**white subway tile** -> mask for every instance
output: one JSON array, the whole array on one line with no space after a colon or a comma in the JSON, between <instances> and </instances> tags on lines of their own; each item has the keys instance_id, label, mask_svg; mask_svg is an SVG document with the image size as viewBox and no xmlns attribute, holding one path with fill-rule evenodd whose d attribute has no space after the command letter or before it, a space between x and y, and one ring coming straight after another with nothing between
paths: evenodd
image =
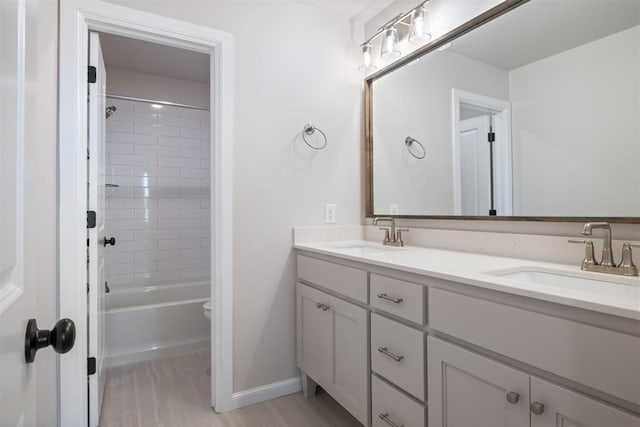
<instances>
[{"instance_id":1,"label":"white subway tile","mask_svg":"<svg viewBox=\"0 0 640 427\"><path fill-rule=\"evenodd\" d=\"M180 278L183 279L210 278L210 269L202 268L194 268L196 269L181 270L180 273Z\"/></svg>"},{"instance_id":2,"label":"white subway tile","mask_svg":"<svg viewBox=\"0 0 640 427\"><path fill-rule=\"evenodd\" d=\"M200 124L200 120L193 119L179 118L172 116L160 114L157 119L157 123L165 125L173 126L177 126L183 128L199 128Z\"/></svg>"},{"instance_id":3,"label":"white subway tile","mask_svg":"<svg viewBox=\"0 0 640 427\"><path fill-rule=\"evenodd\" d=\"M162 177L158 177L157 180L158 186L163 187L177 187L182 188L186 187L197 188L199 187L200 183L199 179L195 178L184 178Z\"/></svg>"},{"instance_id":4,"label":"white subway tile","mask_svg":"<svg viewBox=\"0 0 640 427\"><path fill-rule=\"evenodd\" d=\"M134 216L134 210L126 208L105 208L105 218L107 221L117 219L132 219Z\"/></svg>"},{"instance_id":5,"label":"white subway tile","mask_svg":"<svg viewBox=\"0 0 640 427\"><path fill-rule=\"evenodd\" d=\"M140 209L147 208L153 208L157 207L157 199L147 198L142 197L136 198L114 198L112 197L107 199L107 208L136 208Z\"/></svg>"},{"instance_id":6,"label":"white subway tile","mask_svg":"<svg viewBox=\"0 0 640 427\"><path fill-rule=\"evenodd\" d=\"M171 208L178 208L176 209L185 208L199 208L201 203L199 199L191 199L169 198L158 199L158 208L164 208L162 209Z\"/></svg>"},{"instance_id":7,"label":"white subway tile","mask_svg":"<svg viewBox=\"0 0 640 427\"><path fill-rule=\"evenodd\" d=\"M180 258L187 259L194 258L200 258L204 256L206 256L207 255L203 253L202 248L197 248L193 249L184 249L180 250Z\"/></svg>"},{"instance_id":8,"label":"white subway tile","mask_svg":"<svg viewBox=\"0 0 640 427\"><path fill-rule=\"evenodd\" d=\"M210 119L208 118L200 121L200 125L201 129L211 130L210 129Z\"/></svg>"},{"instance_id":9,"label":"white subway tile","mask_svg":"<svg viewBox=\"0 0 640 427\"><path fill-rule=\"evenodd\" d=\"M200 259L182 259L166 260L158 264L158 270L161 271L173 270L192 269L201 267Z\"/></svg>"},{"instance_id":10,"label":"white subway tile","mask_svg":"<svg viewBox=\"0 0 640 427\"><path fill-rule=\"evenodd\" d=\"M168 157L158 157L158 166L167 167L193 168L198 168L200 165L200 160L192 158Z\"/></svg>"},{"instance_id":11,"label":"white subway tile","mask_svg":"<svg viewBox=\"0 0 640 427\"><path fill-rule=\"evenodd\" d=\"M203 168L209 169L210 167L210 158L208 157L206 158L201 158L200 161L200 167Z\"/></svg>"},{"instance_id":12,"label":"white subway tile","mask_svg":"<svg viewBox=\"0 0 640 427\"><path fill-rule=\"evenodd\" d=\"M130 263L134 262L134 252L117 252L115 253L109 253L106 257L107 264L124 263Z\"/></svg>"},{"instance_id":13,"label":"white subway tile","mask_svg":"<svg viewBox=\"0 0 640 427\"><path fill-rule=\"evenodd\" d=\"M155 135L141 134L122 132L106 132L106 139L107 143L116 143L139 144L154 144L157 142L157 138Z\"/></svg>"},{"instance_id":14,"label":"white subway tile","mask_svg":"<svg viewBox=\"0 0 640 427\"><path fill-rule=\"evenodd\" d=\"M156 166L157 162L155 157L142 156L122 154L108 154L107 160L110 164L127 165L139 165Z\"/></svg>"},{"instance_id":15,"label":"white subway tile","mask_svg":"<svg viewBox=\"0 0 640 427\"><path fill-rule=\"evenodd\" d=\"M152 187L157 185L157 177L141 176L112 176L110 179L111 183L118 185L122 187Z\"/></svg>"},{"instance_id":16,"label":"white subway tile","mask_svg":"<svg viewBox=\"0 0 640 427\"><path fill-rule=\"evenodd\" d=\"M210 173L209 170L205 169L187 168L184 168L180 169L180 177L199 178L208 178Z\"/></svg>"},{"instance_id":17,"label":"white subway tile","mask_svg":"<svg viewBox=\"0 0 640 427\"><path fill-rule=\"evenodd\" d=\"M134 230L134 236L136 241L151 240L151 241L167 239L178 239L180 236L180 229L151 229L149 230Z\"/></svg>"},{"instance_id":18,"label":"white subway tile","mask_svg":"<svg viewBox=\"0 0 640 427\"><path fill-rule=\"evenodd\" d=\"M208 216L209 209L181 209L180 212L180 216L183 218L200 218Z\"/></svg>"},{"instance_id":19,"label":"white subway tile","mask_svg":"<svg viewBox=\"0 0 640 427\"><path fill-rule=\"evenodd\" d=\"M195 248L200 247L200 239L177 239L173 240L158 240L158 249L178 249Z\"/></svg>"},{"instance_id":20,"label":"white subway tile","mask_svg":"<svg viewBox=\"0 0 640 427\"><path fill-rule=\"evenodd\" d=\"M106 132L133 132L135 127L134 128L134 123L114 120L106 120Z\"/></svg>"},{"instance_id":21,"label":"white subway tile","mask_svg":"<svg viewBox=\"0 0 640 427\"><path fill-rule=\"evenodd\" d=\"M179 135L180 137L196 139L200 139L201 137L201 132L199 129L183 128L179 128Z\"/></svg>"},{"instance_id":22,"label":"white subway tile","mask_svg":"<svg viewBox=\"0 0 640 427\"><path fill-rule=\"evenodd\" d=\"M144 123L149 124L158 123L158 114L141 113L126 111L118 112L117 120L122 121L127 121L137 123ZM115 113L111 118L116 118Z\"/></svg>"},{"instance_id":23,"label":"white subway tile","mask_svg":"<svg viewBox=\"0 0 640 427\"><path fill-rule=\"evenodd\" d=\"M140 251L157 250L157 241L153 240L143 240L135 239L137 240L127 241L116 244L116 246L110 248L109 252L121 252Z\"/></svg>"},{"instance_id":24,"label":"white subway tile","mask_svg":"<svg viewBox=\"0 0 640 427\"><path fill-rule=\"evenodd\" d=\"M182 137L162 136L158 136L158 144L164 146L180 147L191 148L200 148L200 141L196 139Z\"/></svg>"},{"instance_id":25,"label":"white subway tile","mask_svg":"<svg viewBox=\"0 0 640 427\"><path fill-rule=\"evenodd\" d=\"M111 142L105 143L105 149L106 153L113 154L133 154L134 150L134 146L131 144L124 144Z\"/></svg>"},{"instance_id":26,"label":"white subway tile","mask_svg":"<svg viewBox=\"0 0 640 427\"><path fill-rule=\"evenodd\" d=\"M180 149L177 147L170 147L155 145L135 145L135 155L154 156L180 156Z\"/></svg>"},{"instance_id":27,"label":"white subway tile","mask_svg":"<svg viewBox=\"0 0 640 427\"><path fill-rule=\"evenodd\" d=\"M210 112L208 110L204 110L189 108L181 108L180 111L180 118L197 119L199 120L206 119L210 116Z\"/></svg>"},{"instance_id":28,"label":"white subway tile","mask_svg":"<svg viewBox=\"0 0 640 427\"><path fill-rule=\"evenodd\" d=\"M131 176L133 173L133 166L129 165L115 165L111 164L113 165L106 165L106 175L111 176L116 175L127 176Z\"/></svg>"},{"instance_id":29,"label":"white subway tile","mask_svg":"<svg viewBox=\"0 0 640 427\"><path fill-rule=\"evenodd\" d=\"M176 218L180 217L180 209L167 209L156 208L152 209L136 209L131 215L135 218Z\"/></svg>"},{"instance_id":30,"label":"white subway tile","mask_svg":"<svg viewBox=\"0 0 640 427\"><path fill-rule=\"evenodd\" d=\"M206 151L204 151L200 148L180 148L179 152L179 156L187 158L199 158L197 159L205 158L209 157L209 153Z\"/></svg>"},{"instance_id":31,"label":"white subway tile","mask_svg":"<svg viewBox=\"0 0 640 427\"><path fill-rule=\"evenodd\" d=\"M161 125L155 124L142 124L136 123L134 127L135 133L138 134L163 135L161 136L179 136L179 127Z\"/></svg>"},{"instance_id":32,"label":"white subway tile","mask_svg":"<svg viewBox=\"0 0 640 427\"><path fill-rule=\"evenodd\" d=\"M118 245L123 242L130 241L134 240L134 234L133 230L120 230L116 233L108 233L112 236L116 238L117 245ZM115 248L110 246L107 250L106 254L107 258L113 250L113 248Z\"/></svg>"}]
</instances>

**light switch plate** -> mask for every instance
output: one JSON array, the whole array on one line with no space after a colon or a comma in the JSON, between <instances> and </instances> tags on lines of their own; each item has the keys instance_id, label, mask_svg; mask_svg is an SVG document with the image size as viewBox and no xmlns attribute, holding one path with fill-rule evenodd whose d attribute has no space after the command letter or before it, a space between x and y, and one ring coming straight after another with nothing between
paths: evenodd
<instances>
[{"instance_id":1,"label":"light switch plate","mask_svg":"<svg viewBox=\"0 0 640 427\"><path fill-rule=\"evenodd\" d=\"M325 223L328 224L335 224L336 222L336 205L334 204L326 204L325 207Z\"/></svg>"}]
</instances>

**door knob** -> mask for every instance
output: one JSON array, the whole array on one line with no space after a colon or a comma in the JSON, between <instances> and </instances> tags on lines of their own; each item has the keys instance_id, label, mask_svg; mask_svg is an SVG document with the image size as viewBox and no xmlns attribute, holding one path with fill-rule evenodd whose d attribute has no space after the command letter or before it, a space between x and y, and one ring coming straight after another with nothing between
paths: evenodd
<instances>
[{"instance_id":1,"label":"door knob","mask_svg":"<svg viewBox=\"0 0 640 427\"><path fill-rule=\"evenodd\" d=\"M115 236L108 239L105 236L104 241L104 246L106 247L108 244L112 246L115 246L116 242Z\"/></svg>"},{"instance_id":2,"label":"door knob","mask_svg":"<svg viewBox=\"0 0 640 427\"><path fill-rule=\"evenodd\" d=\"M56 352L60 354L64 354L72 349L74 345L76 332L74 322L66 318L58 321L52 330L38 330L36 319L29 319L26 330L25 339L25 358L27 363L32 363L35 359L36 352L40 349L45 348L51 345Z\"/></svg>"}]
</instances>

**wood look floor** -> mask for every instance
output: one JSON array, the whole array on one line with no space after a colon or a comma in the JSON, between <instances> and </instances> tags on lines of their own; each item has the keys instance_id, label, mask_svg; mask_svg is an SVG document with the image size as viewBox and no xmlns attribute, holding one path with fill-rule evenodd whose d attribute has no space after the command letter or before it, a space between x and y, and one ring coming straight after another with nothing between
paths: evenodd
<instances>
[{"instance_id":1,"label":"wood look floor","mask_svg":"<svg viewBox=\"0 0 640 427\"><path fill-rule=\"evenodd\" d=\"M222 414L215 414L210 406L210 377L206 374L210 364L210 356L208 350L176 357L142 362L108 370L100 427L123 426L150 426L185 427L208 426L241 427L290 427L299 426L362 427L360 423L323 391L319 391L315 398L306 399L299 393L250 406Z\"/></svg>"}]
</instances>

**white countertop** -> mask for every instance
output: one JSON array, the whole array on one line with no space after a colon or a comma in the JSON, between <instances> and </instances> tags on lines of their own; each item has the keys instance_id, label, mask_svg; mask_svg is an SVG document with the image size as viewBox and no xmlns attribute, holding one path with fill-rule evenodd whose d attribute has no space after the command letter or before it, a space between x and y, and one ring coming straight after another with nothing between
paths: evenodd
<instances>
[{"instance_id":1,"label":"white countertop","mask_svg":"<svg viewBox=\"0 0 640 427\"><path fill-rule=\"evenodd\" d=\"M379 243L358 240L356 241L331 241L294 244L294 248L301 250L432 277L462 283L469 285L571 306L636 320L640 320L640 278L581 271L579 266L575 266L444 250L410 246L399 248L384 247ZM602 282L590 287L547 285L493 275L489 273L510 269L515 271L533 269L543 272L559 273ZM361 245L374 248L372 251L356 249Z\"/></svg>"}]
</instances>

